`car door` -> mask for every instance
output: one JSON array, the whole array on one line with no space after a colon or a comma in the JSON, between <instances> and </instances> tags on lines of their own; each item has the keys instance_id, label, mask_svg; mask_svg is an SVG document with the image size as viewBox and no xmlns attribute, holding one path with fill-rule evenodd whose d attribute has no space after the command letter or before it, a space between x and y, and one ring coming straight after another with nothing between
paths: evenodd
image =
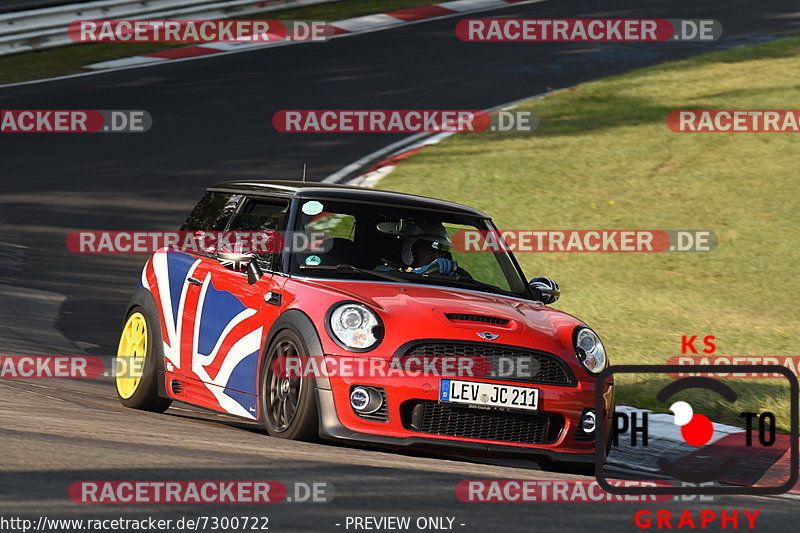
<instances>
[{"instance_id":1,"label":"car door","mask_svg":"<svg viewBox=\"0 0 800 533\"><path fill-rule=\"evenodd\" d=\"M165 359L165 385L167 393L174 398L240 416L255 418L259 357L264 336L279 313L279 295L285 278L277 273L281 252L257 255L255 259L264 273L254 284L248 282L247 274L220 260L215 252L204 253L161 251L153 255L145 270L143 285L151 291L161 311L162 336ZM248 198L242 195L210 192L199 202L181 229L197 234L212 231L236 230L281 229L285 226L288 201ZM264 298L269 292L274 295L268 304Z\"/></svg>"},{"instance_id":2,"label":"car door","mask_svg":"<svg viewBox=\"0 0 800 533\"><path fill-rule=\"evenodd\" d=\"M152 293L159 309L161 321L161 335L164 355L165 387L167 393L178 399L192 401L197 394L193 394L190 380L195 377L191 372L193 347L190 341L197 313L197 308L203 271L208 269L211 263L204 262L205 254L163 249L153 254L144 269L140 284ZM181 229L195 234L225 230L232 216L244 199L242 195L226 193L207 192L187 218Z\"/></svg>"},{"instance_id":3,"label":"car door","mask_svg":"<svg viewBox=\"0 0 800 533\"><path fill-rule=\"evenodd\" d=\"M252 418L256 418L259 362L264 337L280 312L280 295L286 278L278 274L281 252L259 253L253 259L264 274L253 285L249 282L247 272L236 269L226 261L214 256L201 257L191 282L197 290L196 316L190 321L194 326L181 332L182 354L187 358L181 366L190 371L191 375L203 383L210 396L199 390L196 394L204 394L203 400L217 403L220 408L229 413ZM248 232L281 231L285 229L288 201L273 199L245 198L227 226L227 231Z\"/></svg>"}]
</instances>

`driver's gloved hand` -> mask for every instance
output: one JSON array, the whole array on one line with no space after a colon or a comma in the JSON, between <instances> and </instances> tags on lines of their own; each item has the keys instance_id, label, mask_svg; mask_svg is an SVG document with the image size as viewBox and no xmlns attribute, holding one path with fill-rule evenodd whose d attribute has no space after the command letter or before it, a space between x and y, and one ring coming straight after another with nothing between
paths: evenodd
<instances>
[{"instance_id":1,"label":"driver's gloved hand","mask_svg":"<svg viewBox=\"0 0 800 533\"><path fill-rule=\"evenodd\" d=\"M413 269L412 272L422 274L432 269L433 265L438 265L438 273L445 275L450 275L456 272L458 265L456 261L445 258L438 258L427 265Z\"/></svg>"}]
</instances>

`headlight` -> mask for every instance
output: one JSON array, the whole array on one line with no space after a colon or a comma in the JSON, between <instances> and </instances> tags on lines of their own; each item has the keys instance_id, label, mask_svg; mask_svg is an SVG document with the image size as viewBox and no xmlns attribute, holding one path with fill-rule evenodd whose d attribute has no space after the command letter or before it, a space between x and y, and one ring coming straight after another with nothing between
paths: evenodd
<instances>
[{"instance_id":1,"label":"headlight","mask_svg":"<svg viewBox=\"0 0 800 533\"><path fill-rule=\"evenodd\" d=\"M339 344L348 349L356 351L367 351L380 341L381 325L379 318L372 310L362 304L354 303L343 303L334 308L329 317L329 326L331 335Z\"/></svg>"},{"instance_id":2,"label":"headlight","mask_svg":"<svg viewBox=\"0 0 800 533\"><path fill-rule=\"evenodd\" d=\"M606 367L607 359L604 347L601 341L595 332L587 327L579 328L575 339L575 345L576 355L586 369L592 373L599 373Z\"/></svg>"}]
</instances>

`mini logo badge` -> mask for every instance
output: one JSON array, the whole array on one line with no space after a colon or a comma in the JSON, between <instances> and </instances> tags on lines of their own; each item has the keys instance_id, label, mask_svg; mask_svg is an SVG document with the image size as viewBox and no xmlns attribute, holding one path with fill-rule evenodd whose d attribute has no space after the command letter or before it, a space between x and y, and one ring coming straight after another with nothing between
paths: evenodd
<instances>
[{"instance_id":1,"label":"mini logo badge","mask_svg":"<svg viewBox=\"0 0 800 533\"><path fill-rule=\"evenodd\" d=\"M482 338L486 340L494 340L500 337L498 334L494 334L490 332L478 332L477 335Z\"/></svg>"}]
</instances>

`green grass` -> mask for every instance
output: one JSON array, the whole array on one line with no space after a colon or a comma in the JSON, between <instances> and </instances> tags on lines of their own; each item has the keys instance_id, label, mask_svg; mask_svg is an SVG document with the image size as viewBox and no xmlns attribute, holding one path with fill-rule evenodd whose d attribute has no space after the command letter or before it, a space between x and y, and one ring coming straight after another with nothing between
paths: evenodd
<instances>
[{"instance_id":1,"label":"green grass","mask_svg":"<svg viewBox=\"0 0 800 533\"><path fill-rule=\"evenodd\" d=\"M800 39L795 38L721 52L658 66L578 86L519 106L539 113L541 124L535 133L459 134L406 160L378 187L443 198L475 206L491 214L502 229L706 229L716 231L721 242L714 252L642 254L582 253L518 254L527 276L548 275L562 284L562 299L554 306L582 318L600 333L615 364L664 364L670 356L680 355L680 335L715 335L720 355L798 355L800 274L799 203L800 136L790 133L675 133L666 128L665 117L673 109L797 109L800 98ZM758 408L772 410L785 421L789 412L782 380L742 381L749 402ZM623 379L618 390L618 402L656 408L653 395L664 383L652 380ZM698 400L713 418L741 425L738 415L729 405L707 398Z\"/></svg>"},{"instance_id":2,"label":"green grass","mask_svg":"<svg viewBox=\"0 0 800 533\"><path fill-rule=\"evenodd\" d=\"M74 45L7 56L0 56L0 83L11 83L90 71L82 67L89 64L132 56L155 52L196 43L93 43ZM377 13L436 3L432 0L341 0L341 1L290 9L252 13L233 18L248 20L265 19L334 21Z\"/></svg>"}]
</instances>

